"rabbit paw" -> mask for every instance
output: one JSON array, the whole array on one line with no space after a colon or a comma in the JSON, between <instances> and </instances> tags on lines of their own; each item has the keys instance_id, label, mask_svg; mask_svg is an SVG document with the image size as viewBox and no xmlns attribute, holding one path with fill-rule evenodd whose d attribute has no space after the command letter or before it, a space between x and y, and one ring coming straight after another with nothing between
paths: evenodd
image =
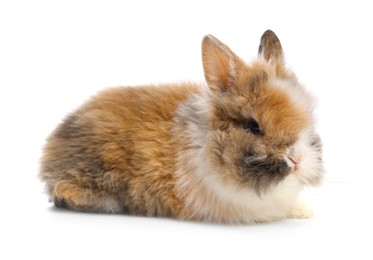
<instances>
[{"instance_id":1,"label":"rabbit paw","mask_svg":"<svg viewBox=\"0 0 373 260\"><path fill-rule=\"evenodd\" d=\"M314 212L311 208L306 205L302 203L297 203L292 209L289 214L288 217L290 219L303 219L312 218L314 214Z\"/></svg>"}]
</instances>

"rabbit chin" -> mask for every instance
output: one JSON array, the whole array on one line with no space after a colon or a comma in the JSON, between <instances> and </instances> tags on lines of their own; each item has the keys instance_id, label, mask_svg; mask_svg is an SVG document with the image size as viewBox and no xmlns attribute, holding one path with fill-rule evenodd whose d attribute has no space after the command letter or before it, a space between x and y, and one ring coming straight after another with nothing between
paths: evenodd
<instances>
[{"instance_id":1,"label":"rabbit chin","mask_svg":"<svg viewBox=\"0 0 373 260\"><path fill-rule=\"evenodd\" d=\"M208 104L205 98L198 95L189 99L186 105L182 105L179 109L175 119L179 123L183 122L186 128L180 129L175 129L175 132L182 133L184 140L184 146L188 148L177 151L176 191L184 201L184 206L183 218L215 222L232 223L249 223L273 221L288 217L297 200L299 194L305 185L316 184L319 180L322 169L317 162L320 156L318 152L321 145L317 136L312 144L315 148L308 152L297 170L287 175L283 180L260 195L246 184L230 178L224 178L222 174L209 165L208 152L206 146L208 135ZM300 145L305 145L312 141L306 133L300 140Z\"/></svg>"}]
</instances>

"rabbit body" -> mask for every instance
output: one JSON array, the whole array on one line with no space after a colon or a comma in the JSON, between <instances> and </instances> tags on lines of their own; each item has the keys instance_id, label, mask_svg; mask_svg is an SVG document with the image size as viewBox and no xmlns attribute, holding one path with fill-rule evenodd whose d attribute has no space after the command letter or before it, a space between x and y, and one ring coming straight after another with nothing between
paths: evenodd
<instances>
[{"instance_id":1,"label":"rabbit body","mask_svg":"<svg viewBox=\"0 0 373 260\"><path fill-rule=\"evenodd\" d=\"M323 171L320 140L314 129L314 120L312 116L313 100L299 83L293 73L285 68L281 45L273 32L267 31L262 37L259 52L259 59L248 65L241 60L226 46L212 36L205 37L202 46L203 62L207 85L190 83L149 86L110 88L99 93L65 119L49 137L43 151L40 176L45 183L47 192L56 206L81 211L114 213L125 212L138 215L165 216L183 219L228 223L247 223L271 221L289 217L308 217L310 213L297 203L299 194L305 185L318 185L322 179Z\"/></svg>"}]
</instances>

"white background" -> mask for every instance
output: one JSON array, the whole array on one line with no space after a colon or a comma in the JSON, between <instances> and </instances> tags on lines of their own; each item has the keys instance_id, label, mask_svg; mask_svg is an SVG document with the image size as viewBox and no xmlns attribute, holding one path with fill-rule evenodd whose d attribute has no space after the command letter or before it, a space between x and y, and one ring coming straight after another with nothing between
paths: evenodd
<instances>
[{"instance_id":1,"label":"white background","mask_svg":"<svg viewBox=\"0 0 373 260\"><path fill-rule=\"evenodd\" d=\"M0 183L0 259L113 259L266 259L340 259L372 259L372 180L372 116L373 110L372 79L373 67L372 8L368 1L232 1L88 1L0 1L0 150L1 154ZM307 87L319 100L317 115L319 121L318 128L324 142L327 178L322 188L307 193L317 212L312 220L287 220L276 223L250 226L230 226L181 222L175 220L114 215L83 214L56 209L49 204L37 177L40 149L46 137L67 113L71 111L96 92L109 86L128 85L189 80L204 81L200 53L200 44L204 34L212 34L224 42L241 57L248 61L255 57L261 34L268 28L274 30L281 40L289 65Z\"/></svg>"}]
</instances>

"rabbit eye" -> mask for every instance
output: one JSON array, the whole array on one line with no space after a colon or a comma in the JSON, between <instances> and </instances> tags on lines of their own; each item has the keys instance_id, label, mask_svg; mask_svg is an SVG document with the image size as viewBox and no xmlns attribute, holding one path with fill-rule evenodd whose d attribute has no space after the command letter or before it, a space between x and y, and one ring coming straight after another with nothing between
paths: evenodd
<instances>
[{"instance_id":1,"label":"rabbit eye","mask_svg":"<svg viewBox=\"0 0 373 260\"><path fill-rule=\"evenodd\" d=\"M246 124L246 128L250 130L254 135L258 135L261 134L261 130L259 125L257 121L253 119L249 119Z\"/></svg>"}]
</instances>

